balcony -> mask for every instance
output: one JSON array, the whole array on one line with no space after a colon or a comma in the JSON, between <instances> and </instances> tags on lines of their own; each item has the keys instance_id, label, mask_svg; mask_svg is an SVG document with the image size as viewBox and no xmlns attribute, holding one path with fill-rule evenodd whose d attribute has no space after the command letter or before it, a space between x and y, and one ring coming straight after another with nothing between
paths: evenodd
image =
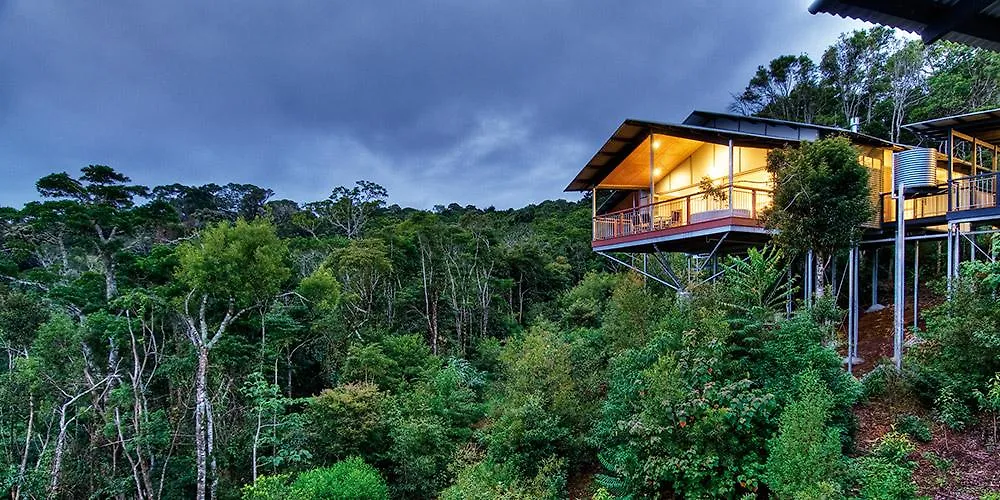
<instances>
[{"instance_id":1,"label":"balcony","mask_svg":"<svg viewBox=\"0 0 1000 500\"><path fill-rule=\"evenodd\" d=\"M732 203L730 205L728 185L719 190L720 195L702 192L676 197L655 203L598 215L593 218L593 238L595 247L605 243L642 240L644 236L657 236L734 223L747 226L760 226L759 217L762 210L772 203L771 191L751 187L733 186L731 191Z\"/></svg>"},{"instance_id":2,"label":"balcony","mask_svg":"<svg viewBox=\"0 0 1000 500\"><path fill-rule=\"evenodd\" d=\"M995 171L973 176L955 178L949 184L941 184L939 193L923 197L906 199L904 209L905 221L912 221L920 225L941 225L947 219L964 217L980 211L997 209L1000 205L998 198L998 175ZM896 202L890 193L883 193L881 197L882 201L882 223L896 223ZM951 198L951 206L949 209L949 191Z\"/></svg>"}]
</instances>

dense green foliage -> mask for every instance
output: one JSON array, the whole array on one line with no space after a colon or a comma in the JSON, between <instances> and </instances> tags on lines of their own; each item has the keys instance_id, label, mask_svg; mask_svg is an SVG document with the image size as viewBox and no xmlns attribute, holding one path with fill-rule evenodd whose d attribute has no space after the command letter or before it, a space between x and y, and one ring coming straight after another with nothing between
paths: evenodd
<instances>
[{"instance_id":1,"label":"dense green foliage","mask_svg":"<svg viewBox=\"0 0 1000 500\"><path fill-rule=\"evenodd\" d=\"M65 173L46 176L36 185L44 201L0 210L0 418L0 490L14 498L533 498L565 498L593 475L597 498L732 498L770 495L780 498L905 498L913 495L911 444L893 433L867 453L853 449L853 406L859 399L913 389L935 407L935 417L956 429L1000 414L998 295L1000 267L982 262L965 265L948 302L928 314L924 342L910 353L906 375L881 367L860 383L843 371L834 333L842 315L833 298L786 312L786 299L799 296L788 270L794 253L804 248L832 251L850 240L868 213L857 194L867 185L855 151L842 138L775 154L772 169L788 185L837 196L775 199L790 238L778 238L781 249L752 250L724 261L724 278L713 280L702 270L685 293L673 293L601 261L590 249L590 199L545 202L510 211L451 205L419 210L389 205L386 190L368 181L333 189L328 199L299 205L252 184L142 187L107 166L87 166L77 178ZM845 113L865 112L864 130L881 135L887 95L906 97L905 86L843 70L858 45L877 49L863 61L904 73L916 55L879 49L892 39L877 30L845 36L818 66L804 57L782 57L757 76L746 97L771 91L755 112L839 123ZM918 55L933 68L916 87L922 97L892 117L989 105L991 97L972 102L969 95L996 78L997 65L990 55L944 43ZM924 440L924 428L911 419L898 421L897 430ZM787 96L772 93L774 80L795 79ZM821 219L848 210L849 221Z\"/></svg>"},{"instance_id":2,"label":"dense green foliage","mask_svg":"<svg viewBox=\"0 0 1000 500\"><path fill-rule=\"evenodd\" d=\"M280 500L288 498L307 500L376 500L389 498L388 489L385 481L374 468L357 457L338 462L329 467L319 468L301 472L292 481L289 475L265 476L258 479L254 484L243 487L243 500Z\"/></svg>"},{"instance_id":3,"label":"dense green foliage","mask_svg":"<svg viewBox=\"0 0 1000 500\"><path fill-rule=\"evenodd\" d=\"M857 119L861 132L898 142L913 143L918 139L902 128L903 124L980 110L1000 107L1000 53L950 42L939 42L927 48L918 41L907 39L882 26L843 34L815 61L804 55L783 55L758 68L743 91L734 95L733 110L744 114L849 128L853 119Z\"/></svg>"},{"instance_id":4,"label":"dense green foliage","mask_svg":"<svg viewBox=\"0 0 1000 500\"><path fill-rule=\"evenodd\" d=\"M908 375L916 391L933 405L937 419L952 429L962 429L973 423L974 414L985 411L995 421L1000 399L1000 358L996 354L1000 348L1000 311L997 307L997 298L1000 291L1000 263L988 260L964 262L950 289L951 299L926 312L927 324L921 335L923 342L910 352L908 360L912 361ZM1000 250L1000 241L994 238L990 243L993 254ZM996 442L996 430L992 439Z\"/></svg>"},{"instance_id":5,"label":"dense green foliage","mask_svg":"<svg viewBox=\"0 0 1000 500\"><path fill-rule=\"evenodd\" d=\"M776 244L784 248L801 252L812 250L816 257L817 290L823 291L827 265L838 249L847 248L861 239L863 224L871 220L874 213L869 184L869 170L858 161L858 149L845 137L833 137L786 148L772 150L767 156L767 170L774 178L773 205L762 214L765 225L777 231L775 238Z\"/></svg>"}]
</instances>

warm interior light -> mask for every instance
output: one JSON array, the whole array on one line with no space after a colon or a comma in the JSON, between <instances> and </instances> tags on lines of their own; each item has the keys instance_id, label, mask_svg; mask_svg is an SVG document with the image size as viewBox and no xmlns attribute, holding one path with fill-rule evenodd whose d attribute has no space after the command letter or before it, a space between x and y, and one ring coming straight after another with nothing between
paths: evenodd
<instances>
[{"instance_id":1,"label":"warm interior light","mask_svg":"<svg viewBox=\"0 0 1000 500\"><path fill-rule=\"evenodd\" d=\"M723 177L725 174L722 169L720 165L713 163L708 169L708 176L713 179L717 179Z\"/></svg>"},{"instance_id":2,"label":"warm interior light","mask_svg":"<svg viewBox=\"0 0 1000 500\"><path fill-rule=\"evenodd\" d=\"M654 177L659 177L661 174L661 170L659 167L655 167L657 168L654 168L653 173Z\"/></svg>"},{"instance_id":3,"label":"warm interior light","mask_svg":"<svg viewBox=\"0 0 1000 500\"><path fill-rule=\"evenodd\" d=\"M654 150L659 148L660 146L660 141L658 140L654 140L652 144L652 146Z\"/></svg>"}]
</instances>

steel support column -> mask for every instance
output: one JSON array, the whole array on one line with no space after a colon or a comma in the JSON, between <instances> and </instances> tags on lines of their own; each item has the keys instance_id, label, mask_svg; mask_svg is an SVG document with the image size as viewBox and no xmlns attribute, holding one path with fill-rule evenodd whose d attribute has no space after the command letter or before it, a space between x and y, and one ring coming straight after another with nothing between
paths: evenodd
<instances>
[{"instance_id":1,"label":"steel support column","mask_svg":"<svg viewBox=\"0 0 1000 500\"><path fill-rule=\"evenodd\" d=\"M853 373L853 367L859 361L857 355L859 316L859 281L860 251L858 246L852 246L849 252L848 267L848 322L847 341L848 345L846 362L848 373Z\"/></svg>"},{"instance_id":2,"label":"steel support column","mask_svg":"<svg viewBox=\"0 0 1000 500\"><path fill-rule=\"evenodd\" d=\"M914 256L913 271L914 275L913 280L913 328L917 328L918 324L919 305L918 304L919 274L919 249L920 247L919 242L914 242Z\"/></svg>"},{"instance_id":3,"label":"steel support column","mask_svg":"<svg viewBox=\"0 0 1000 500\"><path fill-rule=\"evenodd\" d=\"M875 311L876 306L880 306L878 299L878 292L879 256L878 246L873 247L873 261L872 284L872 295L871 308Z\"/></svg>"},{"instance_id":4,"label":"steel support column","mask_svg":"<svg viewBox=\"0 0 1000 500\"><path fill-rule=\"evenodd\" d=\"M894 328L893 359L897 370L901 369L904 332L905 292L904 293L905 276L905 196L904 191L905 187L903 183L899 183L898 190L896 194L897 207L897 228L895 246L894 304Z\"/></svg>"}]
</instances>

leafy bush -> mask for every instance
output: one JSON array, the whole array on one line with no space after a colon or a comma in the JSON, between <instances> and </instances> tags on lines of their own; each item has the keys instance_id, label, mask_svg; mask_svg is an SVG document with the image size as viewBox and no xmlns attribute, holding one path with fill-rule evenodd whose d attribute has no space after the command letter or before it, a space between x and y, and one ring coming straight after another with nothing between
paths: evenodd
<instances>
[{"instance_id":1,"label":"leafy bush","mask_svg":"<svg viewBox=\"0 0 1000 500\"><path fill-rule=\"evenodd\" d=\"M951 429L956 430L963 430L972 418L971 410L962 398L958 394L960 390L953 386L949 386L942 389L937 397L934 401L935 413L936 419Z\"/></svg>"},{"instance_id":2,"label":"leafy bush","mask_svg":"<svg viewBox=\"0 0 1000 500\"><path fill-rule=\"evenodd\" d=\"M840 482L843 474L843 458L838 430L827 426L833 404L833 396L829 389L822 385L814 371L803 375L800 396L785 409L780 419L778 435L769 442L770 452L766 463L768 486L780 498L830 498L840 494L841 488Z\"/></svg>"},{"instance_id":3,"label":"leafy bush","mask_svg":"<svg viewBox=\"0 0 1000 500\"><path fill-rule=\"evenodd\" d=\"M692 295L691 300L669 303L653 337L639 348L623 350L610 360L608 392L593 438L608 472L598 482L612 494L638 497L662 495L666 490L687 498L732 497L754 493L766 475L767 439L777 432L780 410L802 394L802 374L810 371L816 384L825 388L830 399L825 422L829 429L820 436L837 438L841 443L822 441L826 449L837 450L849 441L855 423L850 409L860 394L860 385L842 370L840 356L822 342L830 336L830 326L819 324L809 310L801 311L786 320L782 299L786 274L777 252L765 252L726 268L733 273L720 286ZM776 478L781 467L774 463ZM788 456L795 447L787 444Z\"/></svg>"},{"instance_id":4,"label":"leafy bush","mask_svg":"<svg viewBox=\"0 0 1000 500\"><path fill-rule=\"evenodd\" d=\"M895 369L895 366L888 362L881 362L874 369L862 376L861 380L862 390L862 394L865 399L870 399L880 396L887 396L892 397L902 393L904 394L909 392L909 386L907 381L901 373Z\"/></svg>"},{"instance_id":5,"label":"leafy bush","mask_svg":"<svg viewBox=\"0 0 1000 500\"><path fill-rule=\"evenodd\" d=\"M357 456L337 463L330 467L313 469L299 474L294 480L289 483L289 475L259 477L254 484L243 487L243 500L282 500L288 498L304 500L376 500L389 498L387 485L384 479L379 475L378 471Z\"/></svg>"},{"instance_id":6,"label":"leafy bush","mask_svg":"<svg viewBox=\"0 0 1000 500\"><path fill-rule=\"evenodd\" d=\"M921 442L929 442L932 437L931 430L925 421L916 415L909 414L897 417L895 421L895 430Z\"/></svg>"},{"instance_id":7,"label":"leafy bush","mask_svg":"<svg viewBox=\"0 0 1000 500\"><path fill-rule=\"evenodd\" d=\"M728 329L724 323L708 322L691 331L664 336L643 350L621 356L613 365L613 377L596 436L608 460L618 461L612 470L617 484L625 487L612 493L647 497L670 487L685 497L709 497L728 496L743 488L753 488L763 469L763 438L757 437L773 416L774 404L772 396L754 387L752 381L727 375L726 358ZM602 485L615 487L611 481L604 480Z\"/></svg>"},{"instance_id":8,"label":"leafy bush","mask_svg":"<svg viewBox=\"0 0 1000 500\"><path fill-rule=\"evenodd\" d=\"M565 452L568 448L566 443L570 434L568 429L558 417L545 409L540 398L531 394L518 403L512 402L498 408L488 429L485 437L489 459L496 463L509 463L524 474L534 474L537 467L545 458Z\"/></svg>"},{"instance_id":9,"label":"leafy bush","mask_svg":"<svg viewBox=\"0 0 1000 500\"><path fill-rule=\"evenodd\" d=\"M912 480L912 474L917 464L908 459L915 449L912 443L903 435L897 432L891 432L883 436L868 456L855 459L853 468L859 485L859 492L862 498L874 500L899 500L915 498L916 487Z\"/></svg>"},{"instance_id":10,"label":"leafy bush","mask_svg":"<svg viewBox=\"0 0 1000 500\"><path fill-rule=\"evenodd\" d=\"M991 442L994 446L1000 443L1000 437L998 437L998 421L1000 421L1000 373L997 373L990 381L985 391L976 391L975 395L981 409L990 414L992 422L991 426L992 430Z\"/></svg>"},{"instance_id":11,"label":"leafy bush","mask_svg":"<svg viewBox=\"0 0 1000 500\"><path fill-rule=\"evenodd\" d=\"M446 425L440 417L425 414L407 417L393 422L390 433L392 444L387 454L392 463L393 497L406 498L432 498L448 481L446 467L454 452L454 445L449 439Z\"/></svg>"},{"instance_id":12,"label":"leafy bush","mask_svg":"<svg viewBox=\"0 0 1000 500\"><path fill-rule=\"evenodd\" d=\"M329 463L352 456L360 456L373 461L385 450L388 420L386 414L387 398L374 384L361 383L341 385L333 389L325 390L319 395L310 399L305 412L308 425L310 451L314 457L322 463Z\"/></svg>"},{"instance_id":13,"label":"leafy bush","mask_svg":"<svg viewBox=\"0 0 1000 500\"><path fill-rule=\"evenodd\" d=\"M508 464L493 462L489 460L478 462L460 472L455 484L443 491L439 498L443 500L492 500L496 499L513 500L556 499L566 497L566 470L564 461L553 457L548 457L539 464L537 473L531 478L522 477L515 468Z\"/></svg>"},{"instance_id":14,"label":"leafy bush","mask_svg":"<svg viewBox=\"0 0 1000 500\"><path fill-rule=\"evenodd\" d=\"M293 476L290 474L277 474L279 475L261 476L253 483L247 485L242 488L242 496L243 500L278 500L283 498L290 494L290 484Z\"/></svg>"},{"instance_id":15,"label":"leafy bush","mask_svg":"<svg viewBox=\"0 0 1000 500\"><path fill-rule=\"evenodd\" d=\"M996 308L996 298L1000 292L1000 262L973 261L962 264L959 277L953 280L950 299L926 312L926 331L920 335L925 340L911 351L909 356L929 401L933 401L938 419L950 427L960 429L969 423L971 415L969 406L976 403L975 394L988 392L988 383L1000 369L1000 356L995 355L1000 349L1000 308ZM1000 251L1000 239L994 238L992 252Z\"/></svg>"},{"instance_id":16,"label":"leafy bush","mask_svg":"<svg viewBox=\"0 0 1000 500\"><path fill-rule=\"evenodd\" d=\"M908 464L908 457L915 451L915 447L911 441L904 435L898 432L889 432L882 437L870 453L874 456L886 459L894 463L903 464Z\"/></svg>"},{"instance_id":17,"label":"leafy bush","mask_svg":"<svg viewBox=\"0 0 1000 500\"><path fill-rule=\"evenodd\" d=\"M375 383L378 387L391 391L399 391L405 388L406 384L413 382L431 373L438 368L439 361L432 354L424 341L417 335L388 335L379 342L365 345L351 345L342 372L342 379L347 382L362 382Z\"/></svg>"}]
</instances>

